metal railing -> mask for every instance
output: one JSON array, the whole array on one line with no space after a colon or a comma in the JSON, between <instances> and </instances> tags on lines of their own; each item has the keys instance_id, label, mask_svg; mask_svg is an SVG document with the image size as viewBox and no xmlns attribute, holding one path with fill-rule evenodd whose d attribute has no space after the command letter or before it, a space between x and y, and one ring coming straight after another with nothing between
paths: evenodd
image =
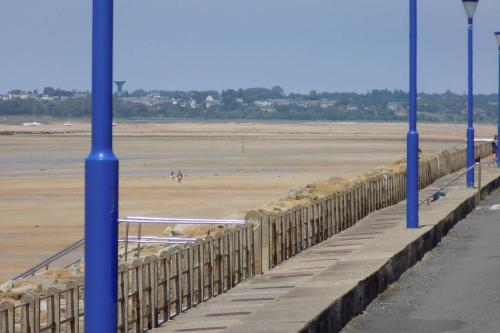
<instances>
[{"instance_id":1,"label":"metal railing","mask_svg":"<svg viewBox=\"0 0 500 333\"><path fill-rule=\"evenodd\" d=\"M142 225L145 224L190 225L244 225L246 220L238 219L195 219L181 218L159 217L131 216L118 219L118 224L125 224L125 238L118 241L125 244L124 254L126 262L128 260L129 250L129 243L136 243L136 257L140 259L141 244L183 244L196 242L196 238L170 237L142 236ZM137 224L137 237L128 235L130 234L130 224Z\"/></svg>"},{"instance_id":2,"label":"metal railing","mask_svg":"<svg viewBox=\"0 0 500 333\"><path fill-rule=\"evenodd\" d=\"M173 247L158 254L120 264L118 268L118 333L142 332L157 327L196 305L226 292L248 278L255 275L258 270L256 253L256 229L253 223L226 228L223 232L218 232L194 243ZM57 289L51 288L43 293L29 292L16 302L10 300L0 301L0 333L54 332L77 333L84 332L83 293L84 286L81 282L69 281L65 286L60 284Z\"/></svg>"},{"instance_id":3,"label":"metal railing","mask_svg":"<svg viewBox=\"0 0 500 333\"><path fill-rule=\"evenodd\" d=\"M470 167L465 169L441 186L431 194L419 202L419 207L426 202L428 206L432 202L436 201L439 197L437 195L446 188L455 182L463 176L470 170L477 168L478 170L477 199L475 200L480 201L481 181L481 162L476 162Z\"/></svg>"},{"instance_id":4,"label":"metal railing","mask_svg":"<svg viewBox=\"0 0 500 333\"><path fill-rule=\"evenodd\" d=\"M35 275L39 271L42 269L48 270L51 263L55 262L63 257L76 250L84 245L84 240L83 238L70 245L66 248L58 252L52 256L44 260L40 263L30 268L24 272L14 277L13 280L18 280L16 279L24 278ZM72 262L64 267L65 268L69 267L75 264L82 259L77 260Z\"/></svg>"},{"instance_id":5,"label":"metal railing","mask_svg":"<svg viewBox=\"0 0 500 333\"><path fill-rule=\"evenodd\" d=\"M126 225L126 234L125 239L121 239L117 242L125 244L125 260L128 260L128 243L137 243L137 257L139 257L141 244L159 244L178 245L196 242L196 238L188 237L168 237L146 236L142 236L142 224L177 224L200 225L244 225L246 220L232 219L194 219L153 217L135 216L119 218L118 223ZM39 263L31 267L27 270L15 276L13 280L29 277L34 275L42 269L48 270L51 264L66 256L82 247L85 243L85 239L82 238L60 251ZM138 224L138 236L129 236L129 228L130 224ZM74 265L83 259L83 254L81 257L63 266L62 268L67 268Z\"/></svg>"}]
</instances>

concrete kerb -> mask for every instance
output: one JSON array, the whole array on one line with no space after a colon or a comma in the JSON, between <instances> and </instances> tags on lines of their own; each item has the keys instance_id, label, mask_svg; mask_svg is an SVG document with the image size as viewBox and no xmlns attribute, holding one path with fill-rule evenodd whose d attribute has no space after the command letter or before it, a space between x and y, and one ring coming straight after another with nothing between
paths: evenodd
<instances>
[{"instance_id":1,"label":"concrete kerb","mask_svg":"<svg viewBox=\"0 0 500 333\"><path fill-rule=\"evenodd\" d=\"M454 226L458 222L467 216L476 206L476 194L471 194L468 198L461 203L452 211L426 232L409 244L401 251L396 254L375 272L360 282L353 288L336 300L313 320L308 323L300 332L302 333L321 332L338 332L354 317L362 313L365 308L381 293L386 290L388 286L398 280L401 275L407 270L416 264L429 251L438 245L441 240ZM486 196L500 187L500 177L496 177L481 188L480 193L481 197Z\"/></svg>"}]
</instances>

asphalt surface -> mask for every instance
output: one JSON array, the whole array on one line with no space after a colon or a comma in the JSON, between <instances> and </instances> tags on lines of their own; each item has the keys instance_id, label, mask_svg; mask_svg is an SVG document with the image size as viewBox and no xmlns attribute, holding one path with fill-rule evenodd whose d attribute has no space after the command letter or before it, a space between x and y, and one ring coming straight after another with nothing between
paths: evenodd
<instances>
[{"instance_id":1,"label":"asphalt surface","mask_svg":"<svg viewBox=\"0 0 500 333\"><path fill-rule=\"evenodd\" d=\"M363 314L351 320L342 332L348 333L371 332L369 333L388 332L500 332L500 191L497 191L481 202L479 207L465 219L459 222L433 251L426 254L422 261L409 270L395 283L369 305Z\"/></svg>"}]
</instances>

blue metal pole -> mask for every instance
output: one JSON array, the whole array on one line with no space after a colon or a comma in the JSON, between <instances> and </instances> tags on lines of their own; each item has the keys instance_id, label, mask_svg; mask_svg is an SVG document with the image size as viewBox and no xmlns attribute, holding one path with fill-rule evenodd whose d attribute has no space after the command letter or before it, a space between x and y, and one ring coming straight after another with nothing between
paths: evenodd
<instances>
[{"instance_id":1,"label":"blue metal pole","mask_svg":"<svg viewBox=\"0 0 500 333\"><path fill-rule=\"evenodd\" d=\"M500 45L499 45L498 49L499 69L498 67L499 73L499 78L498 95L498 99L497 103L498 109L497 130L497 167L500 167L500 156L499 151L500 149L498 145L500 144Z\"/></svg>"},{"instance_id":2,"label":"blue metal pole","mask_svg":"<svg viewBox=\"0 0 500 333\"><path fill-rule=\"evenodd\" d=\"M467 122L468 120L467 129L467 169L473 166L475 161L474 154L474 141L473 112L473 19L468 17L468 90L467 113ZM474 187L474 169L471 168L467 173L466 179L467 187Z\"/></svg>"},{"instance_id":3,"label":"blue metal pole","mask_svg":"<svg viewBox=\"0 0 500 333\"><path fill-rule=\"evenodd\" d=\"M114 155L112 147L112 74L113 38L113 0L93 0L92 73L92 147L85 164L85 333L117 332L117 275L118 257L117 248L118 226L117 222L118 212L118 160Z\"/></svg>"},{"instance_id":4,"label":"blue metal pole","mask_svg":"<svg viewBox=\"0 0 500 333\"><path fill-rule=\"evenodd\" d=\"M418 228L419 224L418 197L418 193L419 189L418 184L419 175L418 174L419 169L418 162L419 136L417 130L417 0L410 0L410 42L409 46L410 50L409 58L410 62L409 99L409 130L407 136L407 228Z\"/></svg>"}]
</instances>

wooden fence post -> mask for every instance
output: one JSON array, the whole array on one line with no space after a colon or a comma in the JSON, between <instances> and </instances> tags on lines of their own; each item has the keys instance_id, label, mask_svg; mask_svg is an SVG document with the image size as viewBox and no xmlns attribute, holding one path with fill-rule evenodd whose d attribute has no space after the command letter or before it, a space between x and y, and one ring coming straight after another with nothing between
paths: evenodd
<instances>
[{"instance_id":1,"label":"wooden fence post","mask_svg":"<svg viewBox=\"0 0 500 333\"><path fill-rule=\"evenodd\" d=\"M245 218L246 224L249 224L255 232L255 247L254 251L255 259L255 269L257 274L262 274L269 270L269 256L270 258L269 249L269 221L268 216L263 214L259 211L255 210L252 210L246 213Z\"/></svg>"},{"instance_id":2,"label":"wooden fence post","mask_svg":"<svg viewBox=\"0 0 500 333\"><path fill-rule=\"evenodd\" d=\"M60 333L60 315L61 311L60 296L60 291L56 288L52 287L48 289L49 298L48 296L47 313L47 321L49 326L53 327L52 333ZM35 304L39 303L35 298ZM34 312L40 312L36 311L36 308ZM33 316L37 316L34 313Z\"/></svg>"},{"instance_id":3,"label":"wooden fence post","mask_svg":"<svg viewBox=\"0 0 500 333\"><path fill-rule=\"evenodd\" d=\"M147 318L147 328L151 329L157 326L156 323L156 290L157 278L156 269L158 258L155 256L148 256L143 259L141 273L143 277L143 283L142 287L143 291L143 297L141 301L143 305L143 318Z\"/></svg>"},{"instance_id":4,"label":"wooden fence post","mask_svg":"<svg viewBox=\"0 0 500 333\"><path fill-rule=\"evenodd\" d=\"M129 289L129 269L127 264L123 263L119 264L118 271L118 279L119 277L118 286L118 308L119 310L118 315L120 322L119 326L122 333L128 333L129 329L128 321L129 311L128 307ZM80 328L79 327L79 322L78 313L79 309L78 292L78 285L76 285L76 291L75 295L73 299L73 305L75 313L74 313L76 320L76 327ZM78 329L75 331L78 332Z\"/></svg>"},{"instance_id":5,"label":"wooden fence post","mask_svg":"<svg viewBox=\"0 0 500 333\"><path fill-rule=\"evenodd\" d=\"M11 333L15 333L15 323L14 304L8 301L1 301L0 304L0 332Z\"/></svg>"},{"instance_id":6,"label":"wooden fence post","mask_svg":"<svg viewBox=\"0 0 500 333\"><path fill-rule=\"evenodd\" d=\"M21 301L24 305L21 308L21 333L25 333L38 332L40 327L37 328L35 324L35 313L40 311L35 311L35 297L31 294L26 294L22 296ZM47 311L49 310L48 306Z\"/></svg>"}]
</instances>

